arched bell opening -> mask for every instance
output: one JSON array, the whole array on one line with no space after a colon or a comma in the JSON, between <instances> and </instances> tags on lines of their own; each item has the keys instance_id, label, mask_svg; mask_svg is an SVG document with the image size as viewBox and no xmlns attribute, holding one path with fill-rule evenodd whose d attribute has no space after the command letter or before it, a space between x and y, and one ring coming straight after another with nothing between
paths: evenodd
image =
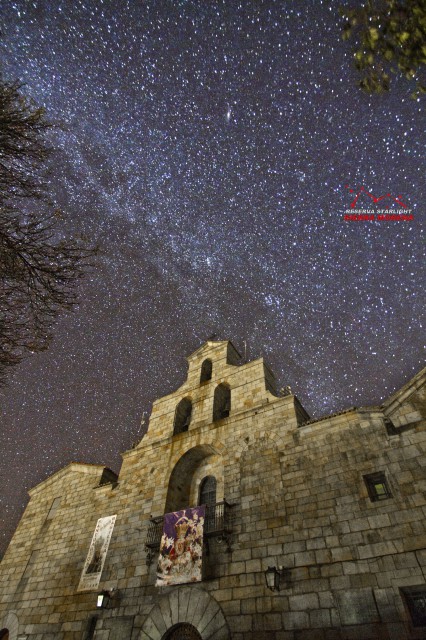
<instances>
[{"instance_id":1,"label":"arched bell opening","mask_svg":"<svg viewBox=\"0 0 426 640\"><path fill-rule=\"evenodd\" d=\"M213 422L226 418L229 416L231 408L231 392L230 387L226 384L222 383L216 387L214 394L213 411Z\"/></svg>"},{"instance_id":2,"label":"arched bell opening","mask_svg":"<svg viewBox=\"0 0 426 640\"><path fill-rule=\"evenodd\" d=\"M210 380L211 380L212 376L212 361L209 359L205 359L207 360L204 360L201 367L200 384L201 384Z\"/></svg>"},{"instance_id":3,"label":"arched bell opening","mask_svg":"<svg viewBox=\"0 0 426 640\"><path fill-rule=\"evenodd\" d=\"M189 426L191 421L192 413L192 401L188 398L183 398L178 404L176 408L174 422L174 426L173 435L174 435L188 431Z\"/></svg>"}]
</instances>

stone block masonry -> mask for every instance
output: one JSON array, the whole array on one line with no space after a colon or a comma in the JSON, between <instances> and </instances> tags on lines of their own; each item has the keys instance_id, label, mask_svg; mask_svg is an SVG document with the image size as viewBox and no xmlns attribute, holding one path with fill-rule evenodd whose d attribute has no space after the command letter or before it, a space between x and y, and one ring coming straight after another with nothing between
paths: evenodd
<instances>
[{"instance_id":1,"label":"stone block masonry","mask_svg":"<svg viewBox=\"0 0 426 640\"><path fill-rule=\"evenodd\" d=\"M352 409L312 421L294 395L276 396L274 376L262 358L242 365L232 343L208 341L188 358L188 379L178 390L154 402L147 433L136 447L124 453L119 476L101 466L73 462L31 490L28 505L0 567L0 639L57 640L97 639L108 640L175 640L180 637L209 639L338 640L418 640L425 637L426 505L425 453L426 449L426 370L422 371L380 407ZM166 513L199 504L204 479L215 478L208 499L215 519L205 535L202 582L155 588L157 549L153 526ZM116 515L116 520L98 586L91 591L77 590L98 518ZM277 581L274 591L266 586L265 570L275 566ZM111 596L106 609L95 608L99 591ZM185 399L185 413L176 408Z\"/></svg>"}]
</instances>

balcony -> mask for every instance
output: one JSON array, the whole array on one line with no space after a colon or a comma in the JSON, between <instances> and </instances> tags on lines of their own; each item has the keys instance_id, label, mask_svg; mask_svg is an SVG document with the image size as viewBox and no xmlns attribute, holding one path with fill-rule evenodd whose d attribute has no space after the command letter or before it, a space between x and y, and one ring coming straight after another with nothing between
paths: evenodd
<instances>
[{"instance_id":1,"label":"balcony","mask_svg":"<svg viewBox=\"0 0 426 640\"><path fill-rule=\"evenodd\" d=\"M206 509L204 525L204 535L207 539L215 537L226 542L229 549L230 544L230 537L233 531L234 519L234 514L233 507L236 505L231 505L225 501L211 505L206 505ZM164 516L159 516L150 519L145 547L147 555L147 562L149 565L155 554L159 550L163 529Z\"/></svg>"}]
</instances>

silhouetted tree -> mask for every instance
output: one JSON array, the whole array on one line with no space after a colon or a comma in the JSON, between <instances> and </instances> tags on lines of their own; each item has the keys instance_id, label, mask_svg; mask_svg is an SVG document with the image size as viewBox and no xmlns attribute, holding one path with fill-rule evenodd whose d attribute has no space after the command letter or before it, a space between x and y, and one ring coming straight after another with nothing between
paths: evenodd
<instances>
[{"instance_id":1,"label":"silhouetted tree","mask_svg":"<svg viewBox=\"0 0 426 640\"><path fill-rule=\"evenodd\" d=\"M43 109L37 108L21 94L20 84L5 82L0 76L0 383L4 383L9 367L17 364L29 353L43 350L48 347L55 319L60 312L71 308L77 301L76 286L95 252L82 241L64 239L59 228L60 216L54 209L47 196L47 183L44 173L45 165L51 151L46 139L46 134L52 126L47 120Z\"/></svg>"},{"instance_id":2,"label":"silhouetted tree","mask_svg":"<svg viewBox=\"0 0 426 640\"><path fill-rule=\"evenodd\" d=\"M426 0L371 0L358 7L345 7L340 10L341 14L346 20L342 33L343 40L352 39L355 43L354 53L356 67L361 73L360 87L370 93L378 93L390 90L390 72L401 73L409 80L417 79L416 89L412 95L416 97L426 92L426 85L419 77L426 63Z\"/></svg>"}]
</instances>

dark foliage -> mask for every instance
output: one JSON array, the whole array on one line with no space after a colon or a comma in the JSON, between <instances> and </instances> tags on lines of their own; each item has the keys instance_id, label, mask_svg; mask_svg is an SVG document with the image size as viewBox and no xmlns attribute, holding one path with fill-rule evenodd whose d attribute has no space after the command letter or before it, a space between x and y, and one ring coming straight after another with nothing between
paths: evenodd
<instances>
[{"instance_id":1,"label":"dark foliage","mask_svg":"<svg viewBox=\"0 0 426 640\"><path fill-rule=\"evenodd\" d=\"M51 339L55 320L60 312L71 308L77 301L77 285L94 254L94 250L86 247L83 241L64 239L59 228L61 217L48 201L46 183L43 171L51 151L45 136L51 125L46 119L43 110L35 107L20 94L20 85L4 82L0 77L0 384L5 381L9 367L18 364L27 354L46 349Z\"/></svg>"},{"instance_id":2,"label":"dark foliage","mask_svg":"<svg viewBox=\"0 0 426 640\"><path fill-rule=\"evenodd\" d=\"M400 73L408 80L416 80L416 88L411 97L415 98L426 92L426 85L422 75L424 76L426 61L426 0L371 0L358 7L341 9L341 14L346 20L342 33L343 40L352 39L355 43L354 55L356 68L361 72L360 88L370 93L380 93L390 89L390 73Z\"/></svg>"}]
</instances>

